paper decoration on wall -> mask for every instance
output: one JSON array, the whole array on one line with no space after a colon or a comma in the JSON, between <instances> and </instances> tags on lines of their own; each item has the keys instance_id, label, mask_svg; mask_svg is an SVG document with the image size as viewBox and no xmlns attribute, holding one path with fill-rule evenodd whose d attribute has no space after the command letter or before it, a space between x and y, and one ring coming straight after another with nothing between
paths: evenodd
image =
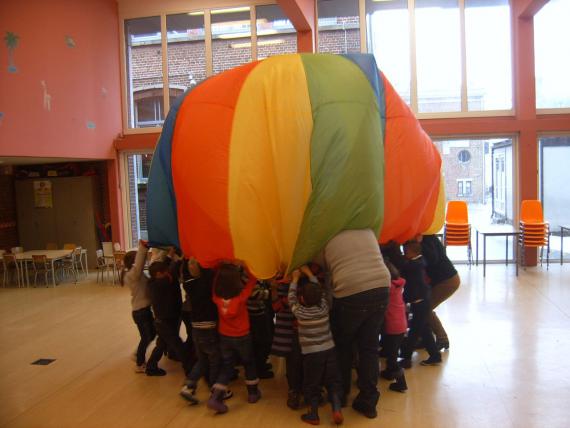
<instances>
[{"instance_id":1,"label":"paper decoration on wall","mask_svg":"<svg viewBox=\"0 0 570 428\"><path fill-rule=\"evenodd\" d=\"M96 128L96 124L92 121L87 121L86 123L86 127L89 129L94 129Z\"/></svg>"},{"instance_id":2,"label":"paper decoration on wall","mask_svg":"<svg viewBox=\"0 0 570 428\"><path fill-rule=\"evenodd\" d=\"M67 47L71 48L75 48L76 46L74 39L71 36L67 35L65 36L65 40Z\"/></svg>"},{"instance_id":3,"label":"paper decoration on wall","mask_svg":"<svg viewBox=\"0 0 570 428\"><path fill-rule=\"evenodd\" d=\"M52 188L52 184L50 180L42 180L33 182L34 196L34 204L36 208L53 208Z\"/></svg>"},{"instance_id":4,"label":"paper decoration on wall","mask_svg":"<svg viewBox=\"0 0 570 428\"><path fill-rule=\"evenodd\" d=\"M43 89L43 108L48 111L51 112L51 96L47 91L47 85L45 81L46 80L43 80L40 82Z\"/></svg>"},{"instance_id":5,"label":"paper decoration on wall","mask_svg":"<svg viewBox=\"0 0 570 428\"><path fill-rule=\"evenodd\" d=\"M7 32L4 38L8 51L8 72L13 73L17 73L17 68L14 62L14 53L19 41L19 36L12 32Z\"/></svg>"}]
</instances>

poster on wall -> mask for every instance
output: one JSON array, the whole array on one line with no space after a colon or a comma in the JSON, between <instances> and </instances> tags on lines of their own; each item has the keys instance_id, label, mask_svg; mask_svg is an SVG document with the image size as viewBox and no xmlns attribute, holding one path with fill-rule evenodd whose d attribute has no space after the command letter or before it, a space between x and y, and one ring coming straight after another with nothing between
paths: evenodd
<instances>
[{"instance_id":1,"label":"poster on wall","mask_svg":"<svg viewBox=\"0 0 570 428\"><path fill-rule=\"evenodd\" d=\"M52 185L51 181L47 180L42 180L40 181L34 181L33 185L34 191L34 200L36 208L53 208Z\"/></svg>"}]
</instances>

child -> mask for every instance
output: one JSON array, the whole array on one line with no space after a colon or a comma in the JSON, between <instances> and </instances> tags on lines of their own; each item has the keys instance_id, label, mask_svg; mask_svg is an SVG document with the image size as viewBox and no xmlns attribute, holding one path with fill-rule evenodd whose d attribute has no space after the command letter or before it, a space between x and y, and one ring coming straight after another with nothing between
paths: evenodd
<instances>
[{"instance_id":1,"label":"child","mask_svg":"<svg viewBox=\"0 0 570 428\"><path fill-rule=\"evenodd\" d=\"M193 306L191 314L191 327L193 344L198 357L198 361L192 370L186 387L181 391L181 395L190 401L195 402L195 392L199 378L205 375L208 386L212 388L219 374L221 363L221 357L217 327L218 315L216 306L212 300L212 289L214 274L213 270L201 268L197 261L192 258L186 263L191 277L184 285L185 290Z\"/></svg>"},{"instance_id":2,"label":"child","mask_svg":"<svg viewBox=\"0 0 570 428\"><path fill-rule=\"evenodd\" d=\"M402 347L401 352L402 361L400 363L401 367L406 368L411 368L411 357L414 349L420 337L423 338L426 349L429 354L429 358L420 362L421 365L437 365L442 361L440 352L436 345L430 325L431 312L430 289L425 280L425 266L421 252L421 244L414 241L408 241L404 246L404 255L408 261L403 267L401 272L406 281L404 289L404 300L410 304L413 318L411 323L407 341Z\"/></svg>"},{"instance_id":3,"label":"child","mask_svg":"<svg viewBox=\"0 0 570 428\"><path fill-rule=\"evenodd\" d=\"M394 265L387 260L384 261L391 274L390 297L384 319L382 339L383 347L383 352L386 357L387 367L379 374L384 378L390 380L396 380L396 382L391 384L389 388L394 391L404 392L407 388L404 373L397 361L398 356L398 352L407 329L407 318L405 305L402 294L405 282Z\"/></svg>"},{"instance_id":4,"label":"child","mask_svg":"<svg viewBox=\"0 0 570 428\"><path fill-rule=\"evenodd\" d=\"M306 401L311 405L309 411L300 417L303 421L313 425L318 425L320 421L318 414L319 399L321 395L321 384L325 384L332 407L334 423L338 425L343 422L340 394L342 389L337 359L329 323L329 304L323 293L320 283L307 266L303 266L301 269L309 279L301 282L302 290L300 298L297 297L297 289L301 273L300 269L293 272L288 297L291 309L298 322L299 340L303 356L303 372L304 376L303 387Z\"/></svg>"},{"instance_id":5,"label":"child","mask_svg":"<svg viewBox=\"0 0 570 428\"><path fill-rule=\"evenodd\" d=\"M277 279L271 281L272 305L275 315L275 326L271 354L285 358L286 366L286 375L288 386L288 393L287 406L295 411L300 407L300 403L302 390L302 377L303 373L302 362L302 356L298 338L297 326L295 318L289 306L288 297L289 287L289 280L278 275Z\"/></svg>"},{"instance_id":6,"label":"child","mask_svg":"<svg viewBox=\"0 0 570 428\"><path fill-rule=\"evenodd\" d=\"M181 360L187 378L191 375L192 365L189 355L179 336L179 330L182 301L181 292L178 280L179 262L166 257L165 261L154 261L149 268L151 279L149 283L152 306L156 318L155 325L158 336L155 347L147 363L146 372L147 376L163 376L167 373L157 365L167 348L175 352L177 357ZM175 259L176 255L171 251L170 256Z\"/></svg>"},{"instance_id":7,"label":"child","mask_svg":"<svg viewBox=\"0 0 570 428\"><path fill-rule=\"evenodd\" d=\"M271 348L272 336L270 323L273 321L267 317L266 303L269 297L269 290L264 281L257 281L251 295L247 301L247 306L249 317L251 334L257 373L260 379L266 379L273 378L274 374L270 369L267 361Z\"/></svg>"},{"instance_id":8,"label":"child","mask_svg":"<svg viewBox=\"0 0 570 428\"><path fill-rule=\"evenodd\" d=\"M136 373L144 373L146 369L145 361L147 347L154 339L156 335L153 315L151 309L151 301L149 292L148 279L143 272L145 262L148 251L148 246L146 241L140 240L138 250L127 252L124 258L124 269L121 274L121 285L127 285L131 291L131 296L132 316L140 334L140 339L136 354Z\"/></svg>"},{"instance_id":9,"label":"child","mask_svg":"<svg viewBox=\"0 0 570 428\"><path fill-rule=\"evenodd\" d=\"M219 413L226 413L228 408L223 401L225 392L234 372L234 367L236 362L235 355L239 357L244 366L249 403L256 403L261 397L261 393L258 388L259 379L257 375L251 340L249 318L246 303L257 280L252 276L248 277L242 267L229 263L221 263L215 276L214 282L213 299L218 308L219 323L218 328L220 336L220 346L222 358L222 367L207 404L209 408Z\"/></svg>"}]
</instances>

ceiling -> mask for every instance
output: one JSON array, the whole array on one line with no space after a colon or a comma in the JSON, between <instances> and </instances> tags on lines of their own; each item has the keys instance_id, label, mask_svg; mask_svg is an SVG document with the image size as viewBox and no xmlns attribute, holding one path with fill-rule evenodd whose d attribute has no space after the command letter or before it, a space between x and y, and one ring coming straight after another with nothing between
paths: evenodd
<instances>
[{"instance_id":1,"label":"ceiling","mask_svg":"<svg viewBox=\"0 0 570 428\"><path fill-rule=\"evenodd\" d=\"M13 165L23 165L46 164L59 163L72 162L76 162L89 161L93 159L62 158L40 157L0 157L0 166Z\"/></svg>"}]
</instances>

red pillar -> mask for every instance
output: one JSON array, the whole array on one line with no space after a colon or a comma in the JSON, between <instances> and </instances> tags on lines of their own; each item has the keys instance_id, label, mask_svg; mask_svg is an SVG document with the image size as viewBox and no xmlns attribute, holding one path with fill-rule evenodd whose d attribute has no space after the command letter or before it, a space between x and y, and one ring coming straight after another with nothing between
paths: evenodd
<instances>
[{"instance_id":1,"label":"red pillar","mask_svg":"<svg viewBox=\"0 0 570 428\"><path fill-rule=\"evenodd\" d=\"M317 27L316 4L316 0L278 0L278 3L286 15L291 21L297 31L297 52L307 52L311 53L316 51L316 31Z\"/></svg>"}]
</instances>

